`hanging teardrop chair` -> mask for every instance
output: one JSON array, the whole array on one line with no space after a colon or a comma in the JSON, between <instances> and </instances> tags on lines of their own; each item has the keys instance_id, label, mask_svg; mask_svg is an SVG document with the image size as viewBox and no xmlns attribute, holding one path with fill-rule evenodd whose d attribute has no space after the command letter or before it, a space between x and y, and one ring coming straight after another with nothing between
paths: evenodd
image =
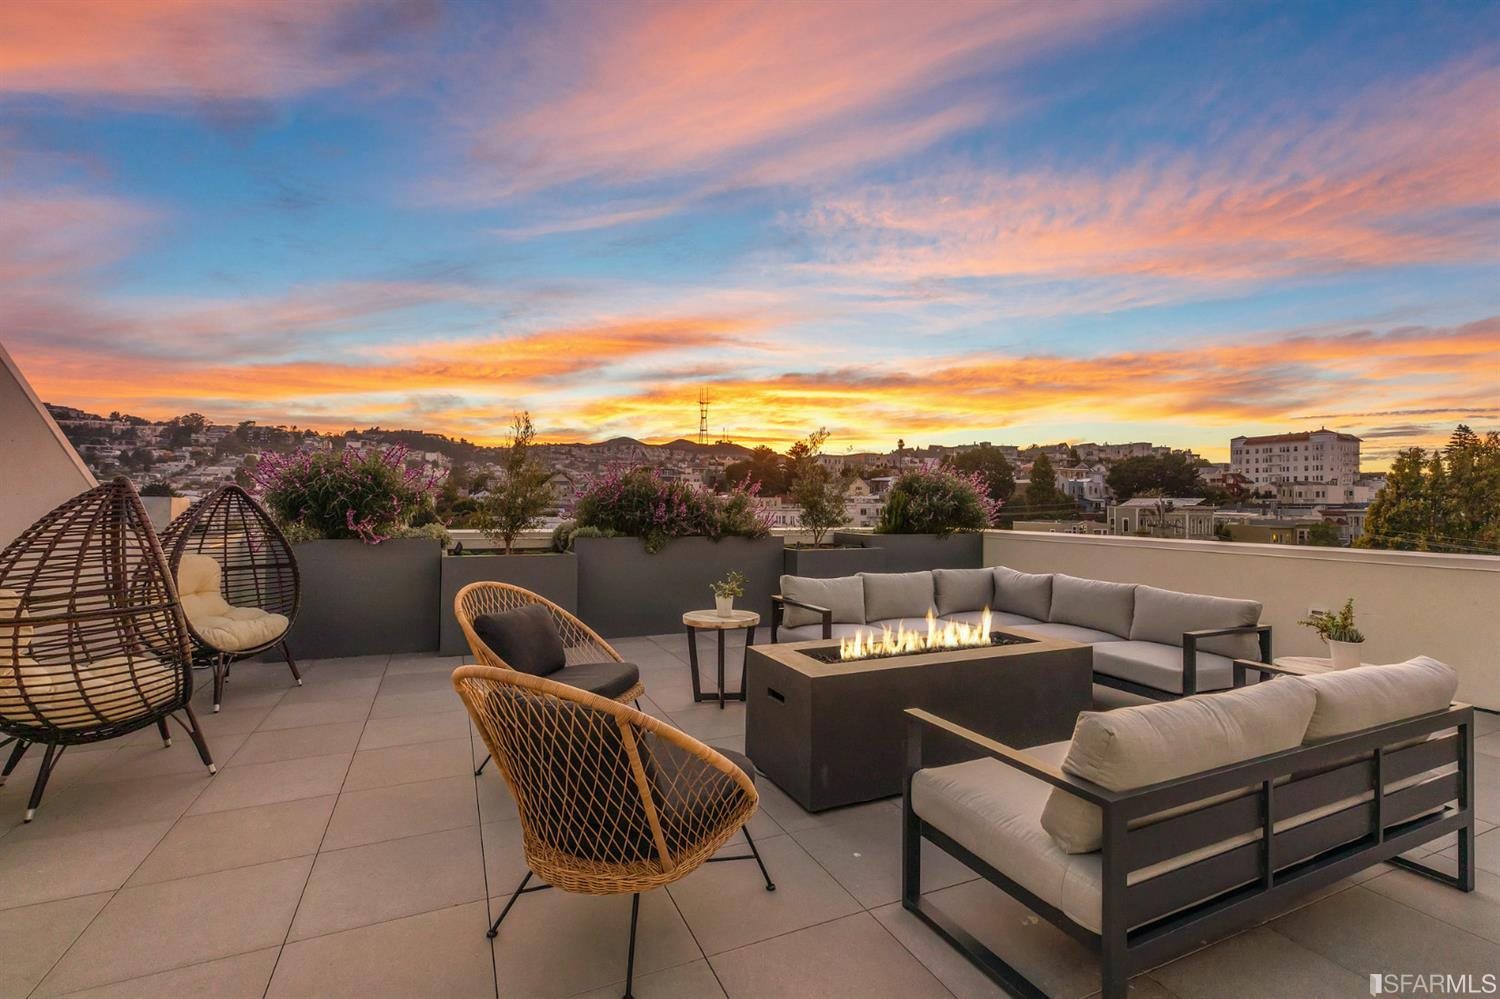
<instances>
[{"instance_id":1,"label":"hanging teardrop chair","mask_svg":"<svg viewBox=\"0 0 1500 999\"><path fill-rule=\"evenodd\" d=\"M189 702L192 691L191 646L182 610L161 548L132 485L123 477L76 496L47 514L0 552L0 743L12 741L0 782L12 772L29 748L45 747L24 820L31 822L53 771L66 748L118 737L155 724L167 746L171 744L167 721L174 718L188 732L210 774L217 771Z\"/></svg>"},{"instance_id":2,"label":"hanging teardrop chair","mask_svg":"<svg viewBox=\"0 0 1500 999\"><path fill-rule=\"evenodd\" d=\"M285 640L300 603L300 573L291 546L266 510L242 487L226 484L193 504L170 524L162 536L162 546L181 597L196 664L214 669L213 711L219 711L231 664L278 646L299 687L303 680Z\"/></svg>"}]
</instances>

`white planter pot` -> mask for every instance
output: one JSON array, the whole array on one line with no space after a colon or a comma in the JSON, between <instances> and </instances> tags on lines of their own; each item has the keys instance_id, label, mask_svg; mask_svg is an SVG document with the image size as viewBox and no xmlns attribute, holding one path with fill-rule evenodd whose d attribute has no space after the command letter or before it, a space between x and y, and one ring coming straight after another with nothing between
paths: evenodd
<instances>
[{"instance_id":1,"label":"white planter pot","mask_svg":"<svg viewBox=\"0 0 1500 999\"><path fill-rule=\"evenodd\" d=\"M716 596L715 599L716 610L719 617L728 618L733 616L733 597L720 597Z\"/></svg>"},{"instance_id":2,"label":"white planter pot","mask_svg":"<svg viewBox=\"0 0 1500 999\"><path fill-rule=\"evenodd\" d=\"M1332 668L1338 670L1353 668L1361 665L1361 653L1362 643L1347 642L1325 639L1329 650Z\"/></svg>"}]
</instances>

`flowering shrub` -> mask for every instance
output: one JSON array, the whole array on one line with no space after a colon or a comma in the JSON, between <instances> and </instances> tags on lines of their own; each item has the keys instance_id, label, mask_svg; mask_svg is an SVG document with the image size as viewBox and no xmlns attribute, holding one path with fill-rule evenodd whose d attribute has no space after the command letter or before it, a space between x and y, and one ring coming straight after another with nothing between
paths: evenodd
<instances>
[{"instance_id":1,"label":"flowering shrub","mask_svg":"<svg viewBox=\"0 0 1500 999\"><path fill-rule=\"evenodd\" d=\"M763 537L769 533L768 521L752 502L759 485L736 487L723 496L684 483L664 481L654 470L641 468L626 472L611 472L592 482L579 494L575 509L578 536L585 530L598 530L602 536L620 535L641 537L647 552L658 552L674 537L704 536L716 540L724 536Z\"/></svg>"},{"instance_id":2,"label":"flowering shrub","mask_svg":"<svg viewBox=\"0 0 1500 999\"><path fill-rule=\"evenodd\" d=\"M405 466L406 447L394 446L357 457L351 451L282 454L269 452L260 455L252 474L257 494L287 530L298 538L355 538L372 545L404 534L416 516L431 513L437 481Z\"/></svg>"},{"instance_id":3,"label":"flowering shrub","mask_svg":"<svg viewBox=\"0 0 1500 999\"><path fill-rule=\"evenodd\" d=\"M960 531L982 530L993 524L999 505L989 497L986 479L978 472L962 473L948 467L933 467L904 473L891 487L876 533L899 534L929 533L944 536Z\"/></svg>"}]
</instances>

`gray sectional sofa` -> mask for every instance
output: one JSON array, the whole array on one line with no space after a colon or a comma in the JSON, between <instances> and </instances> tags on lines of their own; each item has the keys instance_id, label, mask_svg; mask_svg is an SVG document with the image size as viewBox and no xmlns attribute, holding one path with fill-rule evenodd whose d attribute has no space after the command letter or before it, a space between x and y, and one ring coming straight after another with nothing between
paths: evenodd
<instances>
[{"instance_id":1,"label":"gray sectional sofa","mask_svg":"<svg viewBox=\"0 0 1500 999\"><path fill-rule=\"evenodd\" d=\"M989 569L946 569L907 573L862 573L855 576L820 579L782 575L780 593L773 597L772 643L849 637L858 632L923 628L929 609L941 620L977 623L986 607L992 610L991 626L1091 645L1095 682L1159 700L1232 687L1235 658L1271 662L1271 627L1259 623L1262 605L1255 601L1184 593L1143 585L1092 580L1061 574L1031 574L997 566Z\"/></svg>"}]
</instances>

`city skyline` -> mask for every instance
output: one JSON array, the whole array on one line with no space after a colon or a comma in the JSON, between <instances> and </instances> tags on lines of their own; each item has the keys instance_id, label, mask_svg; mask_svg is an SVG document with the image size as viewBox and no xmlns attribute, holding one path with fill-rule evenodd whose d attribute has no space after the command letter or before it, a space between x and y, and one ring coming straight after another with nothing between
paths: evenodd
<instances>
[{"instance_id":1,"label":"city skyline","mask_svg":"<svg viewBox=\"0 0 1500 999\"><path fill-rule=\"evenodd\" d=\"M1458 423L1500 429L1500 49L1500 8L1484 3L1201 6L1166 2L1013 6L978 4L623 5L271 4L237 1L210 6L169 2L9 5L0 18L0 336L44 397L57 404L161 418L185 412L334 431L381 424L499 443L516 409L531 410L545 439L696 438L699 386L711 388L710 436L778 447L827 425L834 450L889 449L897 438L930 443L1153 440L1225 461L1231 436L1331 428L1361 435L1367 467L1384 468L1397 447L1439 445Z\"/></svg>"}]
</instances>

